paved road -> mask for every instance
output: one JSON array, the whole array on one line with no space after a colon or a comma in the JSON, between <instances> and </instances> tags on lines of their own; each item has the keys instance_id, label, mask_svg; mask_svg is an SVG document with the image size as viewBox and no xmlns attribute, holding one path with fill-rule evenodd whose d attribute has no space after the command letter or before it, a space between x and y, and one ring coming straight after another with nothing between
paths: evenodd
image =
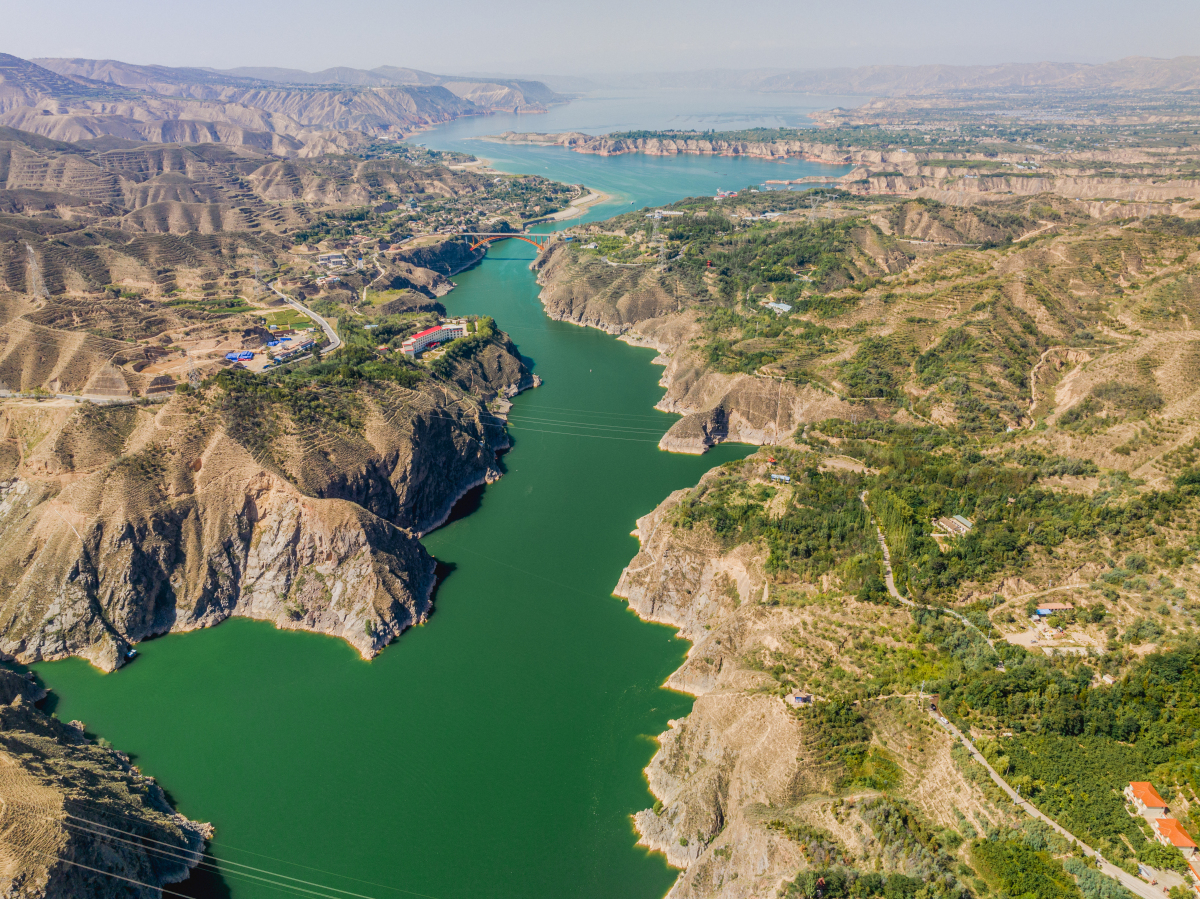
<instances>
[{"instance_id":1,"label":"paved road","mask_svg":"<svg viewBox=\"0 0 1200 899\"><path fill-rule=\"evenodd\" d=\"M34 400L45 402L57 399L62 400L87 402L99 405L110 405L137 404L144 399L150 402L166 401L168 394L160 394L150 397L109 397L98 395L50 394L39 397L32 394L24 394L0 390L0 398L6 398Z\"/></svg>"},{"instance_id":2,"label":"paved road","mask_svg":"<svg viewBox=\"0 0 1200 899\"><path fill-rule=\"evenodd\" d=\"M328 344L322 349L323 353L331 352L339 348L342 342L333 327L322 317L296 300L288 296L278 289L277 281L267 285L273 292L294 308L306 314L320 326L329 340Z\"/></svg>"},{"instance_id":3,"label":"paved road","mask_svg":"<svg viewBox=\"0 0 1200 899\"><path fill-rule=\"evenodd\" d=\"M984 766L993 781L1024 811L1031 816L1046 823L1069 841L1077 843L1087 856L1096 857L1095 851L1037 809L1017 793L990 765L968 737L961 732L957 727L941 716L931 712L931 716L954 737L962 742L975 760ZM1100 870L1136 895L1149 899L1162 899L1164 892L1161 887L1152 886L1109 862L1100 861Z\"/></svg>"}]
</instances>

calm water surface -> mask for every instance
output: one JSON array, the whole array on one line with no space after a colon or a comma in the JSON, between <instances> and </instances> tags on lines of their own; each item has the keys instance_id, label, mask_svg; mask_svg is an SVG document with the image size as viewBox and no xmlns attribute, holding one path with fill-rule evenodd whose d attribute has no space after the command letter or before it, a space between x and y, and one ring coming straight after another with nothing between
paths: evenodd
<instances>
[{"instance_id":1,"label":"calm water surface","mask_svg":"<svg viewBox=\"0 0 1200 899\"><path fill-rule=\"evenodd\" d=\"M630 348L607 335L545 318L529 266L534 248L514 241L494 247L485 263L456 277L459 287L445 301L450 313L489 313L511 334L546 384L517 398L505 478L484 490L478 509L424 539L430 552L453 569L439 589L431 622L408 632L370 664L330 636L278 631L267 623L233 619L211 630L147 641L134 665L103 676L78 659L36 666L60 718L83 720L158 778L185 815L216 825L213 853L223 872L174 888L195 896L249 899L302 894L248 879L234 862L290 876L294 887L324 895L459 897L661 897L675 876L661 858L637 849L629 815L652 802L641 773L667 720L687 713L691 699L659 688L687 650L669 629L640 622L610 591L638 545L630 533L636 518L716 464L749 453L745 446L721 446L702 458L661 453L655 443L676 418L652 410L662 393L652 351ZM809 164L632 156L605 158L534 148L479 144L464 137L512 128L494 116L422 135L426 145L453 148L466 144L501 168L585 183L618 197L588 218L776 177L843 171ZM630 108L628 127L659 127L671 101L644 99ZM557 130L551 118L587 115L577 107L521 121L523 130ZM740 114L692 105L691 117ZM740 126L763 121L741 112ZM619 101L591 108L619 112Z\"/></svg>"}]
</instances>

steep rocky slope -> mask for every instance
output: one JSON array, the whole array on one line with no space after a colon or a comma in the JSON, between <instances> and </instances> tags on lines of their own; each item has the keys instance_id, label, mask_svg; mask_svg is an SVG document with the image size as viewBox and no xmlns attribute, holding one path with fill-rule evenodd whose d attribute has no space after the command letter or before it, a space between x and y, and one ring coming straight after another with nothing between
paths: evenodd
<instances>
[{"instance_id":1,"label":"steep rocky slope","mask_svg":"<svg viewBox=\"0 0 1200 899\"><path fill-rule=\"evenodd\" d=\"M170 400L162 405L109 407L9 398L0 412L0 569L0 627L4 653L26 660L81 654L107 670L122 664L128 645L155 633L209 626L234 613L339 635L369 657L429 611L434 565L415 537L442 521L461 492L497 476L495 454L507 445L503 424L485 406L535 383L505 334L477 343L441 378L404 365L380 369L365 329L354 360L259 383L236 372L225 358L227 350L261 349L274 336L260 322L281 306L254 275L286 261L287 231L389 191L451 196L476 190L484 176L395 159L271 160L226 147L127 146L97 150L10 131L0 149L0 192L22 205L0 221L0 383L7 390L128 401L147 396ZM452 240L380 261L377 283L421 288L432 298L453 288L445 274L479 257ZM422 309L445 310L416 293L425 304L397 299L382 314L402 334L421 328ZM173 393L190 374L215 377L200 395ZM56 197L52 212L37 215L28 206L36 198Z\"/></svg>"},{"instance_id":2,"label":"steep rocky slope","mask_svg":"<svg viewBox=\"0 0 1200 899\"><path fill-rule=\"evenodd\" d=\"M365 135L401 135L466 114L479 113L480 107L439 86L387 87L352 90L305 88L229 79L227 84L214 84L211 74L203 83L169 85L163 81L143 86L118 86L71 73L80 66L60 65L67 76L3 53L0 57L0 124L60 140L73 141L110 137L161 143L215 143L249 147L283 156L313 156L365 144Z\"/></svg>"},{"instance_id":3,"label":"steep rocky slope","mask_svg":"<svg viewBox=\"0 0 1200 899\"><path fill-rule=\"evenodd\" d=\"M4 895L53 899L77 897L158 899L163 885L179 882L201 861L204 840L212 833L209 826L195 823L174 812L154 780L141 774L122 753L91 743L79 722L64 724L33 706L45 692L12 671L0 669L0 889Z\"/></svg>"},{"instance_id":4,"label":"steep rocky slope","mask_svg":"<svg viewBox=\"0 0 1200 899\"><path fill-rule=\"evenodd\" d=\"M995 769L1047 814L1130 872L1157 859L1158 845L1132 826L1120 837L1124 811L1119 791L1131 776L1123 764L1150 767L1129 740L1157 741L1153 780L1184 808L1195 802L1183 768L1163 761L1193 757L1191 729L1160 726L1121 731L1103 724L1114 700L1141 706L1182 702L1199 667L1200 575L1194 536L1199 506L1195 470L1168 488L1152 489L1109 471L1090 479L1060 474L1091 463L1059 457L1047 466L1048 440L1036 432L981 441L898 417L889 423L825 421L796 450L777 448L710 470L694 488L677 491L636 525L640 548L614 589L640 617L673 626L693 645L665 686L697 696L689 715L672 721L645 773L656 804L634 816L642 842L682 869L671 897L817 896L816 877L882 877L905 895L984 895L1002 871L986 861L993 848L1068 851L1039 824L1025 819L930 714L929 703L971 735ZM970 516L970 532L955 536L928 521L957 510ZM1055 707L1082 710L1095 724L1059 716ZM1052 602L1056 617L1028 615ZM1129 494L1109 490L1111 483L1129 483Z\"/></svg>"},{"instance_id":5,"label":"steep rocky slope","mask_svg":"<svg viewBox=\"0 0 1200 899\"><path fill-rule=\"evenodd\" d=\"M538 82L493 81L439 77L409 80L380 73L362 79L332 75L329 81L292 82L239 76L210 70L131 65L112 60L44 59L39 64L0 53L0 124L64 141L110 138L157 143L219 143L290 157L309 157L357 148L378 137L398 138L454 118L496 110L537 112L562 99Z\"/></svg>"},{"instance_id":6,"label":"steep rocky slope","mask_svg":"<svg viewBox=\"0 0 1200 899\"><path fill-rule=\"evenodd\" d=\"M0 511L0 578L5 586L0 622L4 653L24 661L78 654L107 670L120 665L130 644L153 634L212 625L233 614L341 636L368 658L429 612L434 564L415 537L440 523L463 491L498 476L494 456L508 444L502 422L454 385L426 380L415 389L382 383L323 394L302 385L264 390L237 378L219 382L199 397L177 396L162 406L146 408L10 401L2 409L6 469ZM460 374L467 386L511 393L532 383L520 362L499 360L509 344L501 344Z\"/></svg>"},{"instance_id":7,"label":"steep rocky slope","mask_svg":"<svg viewBox=\"0 0 1200 899\"><path fill-rule=\"evenodd\" d=\"M496 80L447 76L390 66L381 66L369 71L345 67L337 67L316 72L273 68L251 67L225 71L205 69L134 65L114 60L39 58L32 62L58 74L170 96L185 96L197 99L243 100L246 91L288 85L288 91L296 91L299 85L314 86L328 93L336 86L352 89L405 87L440 87L486 111L543 112L548 105L566 100L539 82L505 79Z\"/></svg>"}]
</instances>

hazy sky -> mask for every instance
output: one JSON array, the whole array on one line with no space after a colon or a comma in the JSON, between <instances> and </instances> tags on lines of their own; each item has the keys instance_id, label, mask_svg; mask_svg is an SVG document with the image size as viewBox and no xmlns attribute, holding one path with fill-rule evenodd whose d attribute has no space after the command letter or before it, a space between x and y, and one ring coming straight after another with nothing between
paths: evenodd
<instances>
[{"instance_id":1,"label":"hazy sky","mask_svg":"<svg viewBox=\"0 0 1200 899\"><path fill-rule=\"evenodd\" d=\"M127 62L219 67L266 65L316 70L341 64L367 69L384 63L444 73L473 71L567 74L733 68L801 68L888 63L978 63L1052 61L1102 62L1130 55L1168 57L1200 54L1200 0L872 0L584 0L523 0L518 4L478 0L340 0L202 0L188 3L151 0L0 0L0 50L20 56L71 56L120 59Z\"/></svg>"}]
</instances>

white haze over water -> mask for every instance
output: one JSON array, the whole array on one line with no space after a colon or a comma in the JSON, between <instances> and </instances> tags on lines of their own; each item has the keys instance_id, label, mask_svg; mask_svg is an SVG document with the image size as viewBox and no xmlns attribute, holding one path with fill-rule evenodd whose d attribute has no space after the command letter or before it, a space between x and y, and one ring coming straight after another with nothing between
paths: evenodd
<instances>
[{"instance_id":1,"label":"white haze over water","mask_svg":"<svg viewBox=\"0 0 1200 899\"><path fill-rule=\"evenodd\" d=\"M814 126L810 113L835 107L852 108L864 101L861 97L837 96L726 90L714 91L658 90L593 91L574 99L571 103L553 107L545 114L501 114L463 118L436 129L441 148L447 138L457 139L501 133L507 131L548 133L574 131L595 134L640 130L736 130L752 128L805 128ZM471 152L487 157L487 144L479 144ZM431 142L419 134L413 141L425 145Z\"/></svg>"}]
</instances>

